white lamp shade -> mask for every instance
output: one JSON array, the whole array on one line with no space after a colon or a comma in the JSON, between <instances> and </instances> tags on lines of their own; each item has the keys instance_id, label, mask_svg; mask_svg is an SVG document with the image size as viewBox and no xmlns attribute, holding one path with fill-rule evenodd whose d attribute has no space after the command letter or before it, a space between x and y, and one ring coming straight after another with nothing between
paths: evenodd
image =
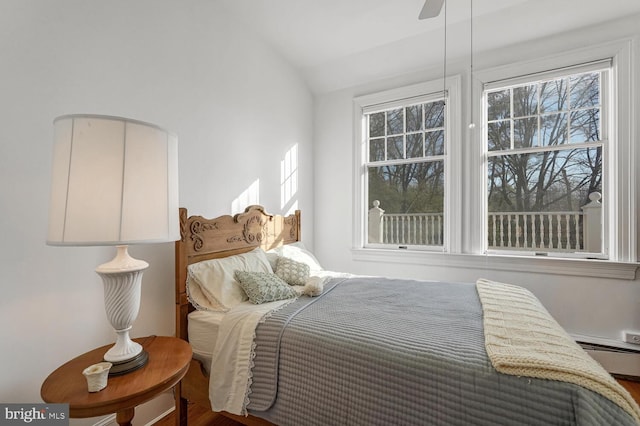
<instances>
[{"instance_id":1,"label":"white lamp shade","mask_svg":"<svg viewBox=\"0 0 640 426\"><path fill-rule=\"evenodd\" d=\"M118 117L94 115L67 115L54 119L55 137L54 141L49 224L47 243L51 245L115 245L174 241L179 239L178 198L177 136L154 125Z\"/></svg>"}]
</instances>

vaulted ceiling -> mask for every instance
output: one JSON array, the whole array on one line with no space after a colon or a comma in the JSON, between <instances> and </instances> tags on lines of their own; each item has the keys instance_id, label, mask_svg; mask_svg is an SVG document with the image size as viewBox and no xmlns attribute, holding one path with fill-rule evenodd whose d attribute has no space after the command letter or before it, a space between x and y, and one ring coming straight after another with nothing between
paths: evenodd
<instances>
[{"instance_id":1,"label":"vaulted ceiling","mask_svg":"<svg viewBox=\"0 0 640 426\"><path fill-rule=\"evenodd\" d=\"M427 20L417 19L425 0L218 0L221 5L270 44L309 79L313 90L324 91L338 88L338 81L323 81L322 74L326 74L325 80L338 68L347 74L354 61L365 62L372 52L388 56L398 67L413 68L441 61L446 10L447 48L451 56L469 49L469 27L472 8L474 24L474 49L487 50L518 42L545 37L607 21L638 14L640 27L640 0L447 0L439 17Z\"/></svg>"}]
</instances>

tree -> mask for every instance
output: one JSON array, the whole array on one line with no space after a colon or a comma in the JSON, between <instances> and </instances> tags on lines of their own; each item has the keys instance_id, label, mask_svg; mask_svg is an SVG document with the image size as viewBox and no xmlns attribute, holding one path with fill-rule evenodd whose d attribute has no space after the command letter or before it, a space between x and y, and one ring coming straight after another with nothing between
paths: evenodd
<instances>
[{"instance_id":1,"label":"tree","mask_svg":"<svg viewBox=\"0 0 640 426\"><path fill-rule=\"evenodd\" d=\"M442 213L444 204L444 161L431 157L444 155L445 151L444 118L445 110L443 101L436 101L375 113L369 115L369 130L368 203L371 207L374 200L379 200L383 209L388 213L426 213L433 212Z\"/></svg>"},{"instance_id":2,"label":"tree","mask_svg":"<svg viewBox=\"0 0 640 426\"><path fill-rule=\"evenodd\" d=\"M602 148L600 144L599 96L600 73L594 72L496 91L488 94L488 149L490 153L488 165L488 211L540 212L547 211L577 210L588 201L588 195L595 191L601 191L602 179Z\"/></svg>"}]
</instances>

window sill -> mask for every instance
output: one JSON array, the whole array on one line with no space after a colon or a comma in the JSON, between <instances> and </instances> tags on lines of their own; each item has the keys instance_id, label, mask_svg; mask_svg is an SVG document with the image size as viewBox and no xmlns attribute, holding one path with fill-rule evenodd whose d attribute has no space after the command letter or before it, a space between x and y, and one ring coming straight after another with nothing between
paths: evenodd
<instances>
[{"instance_id":1,"label":"window sill","mask_svg":"<svg viewBox=\"0 0 640 426\"><path fill-rule=\"evenodd\" d=\"M604 260L559 258L487 254L489 255L436 253L412 250L366 249L352 249L353 261L388 263L417 264L427 266L479 269L490 267L495 270L539 273L559 275L594 277L627 280L634 280L640 263L627 263Z\"/></svg>"}]
</instances>

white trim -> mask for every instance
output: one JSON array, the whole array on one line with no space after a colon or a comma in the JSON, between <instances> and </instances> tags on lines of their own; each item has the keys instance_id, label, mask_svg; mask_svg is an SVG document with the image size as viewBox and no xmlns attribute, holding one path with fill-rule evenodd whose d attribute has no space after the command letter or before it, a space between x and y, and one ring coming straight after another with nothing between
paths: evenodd
<instances>
[{"instance_id":1,"label":"white trim","mask_svg":"<svg viewBox=\"0 0 640 426\"><path fill-rule=\"evenodd\" d=\"M553 79L570 74L579 74L594 71L601 71L609 68L612 64L612 58L597 60L587 63L553 69L547 71L531 73L515 77L491 81L484 83L484 90L492 90L498 88L507 88L529 83L534 83Z\"/></svg>"},{"instance_id":2,"label":"white trim","mask_svg":"<svg viewBox=\"0 0 640 426\"><path fill-rule=\"evenodd\" d=\"M640 346L636 344L627 343L623 341L606 338L575 333L569 333L573 339L578 342L587 343L598 345L607 346L613 348L628 349L637 351L640 350ZM621 339L623 338L621 335Z\"/></svg>"},{"instance_id":3,"label":"white trim","mask_svg":"<svg viewBox=\"0 0 640 426\"><path fill-rule=\"evenodd\" d=\"M402 107L437 101L443 99L442 90L439 91L421 94L416 94L402 98L394 98L393 100L389 101L371 104L367 103L362 106L362 114L370 114L389 110ZM373 99L379 99L377 95ZM416 88L416 90L420 90L420 88Z\"/></svg>"},{"instance_id":4,"label":"white trim","mask_svg":"<svg viewBox=\"0 0 640 426\"><path fill-rule=\"evenodd\" d=\"M633 48L638 41L626 39L537 59L473 72L475 95L485 86L497 81L507 81L526 75L575 66L575 64L599 63L604 58L612 58L611 87L617 99L617 103L609 103L610 117L603 117L603 122L611 128L610 140L616 142L605 147L608 151L609 161L603 170L605 186L602 190L607 193L609 201L603 212L603 220L609 224L608 231L604 236L604 250L612 261L625 263L637 261L637 182L638 175L635 170L637 151L632 140L637 127L633 120L634 114L633 98L635 91L633 76L634 61ZM470 213L468 228L474 235L465 235L465 251L473 253L483 253L486 248L486 175L487 159L485 142L482 137L486 132L483 106L476 115L480 115L479 119L474 119L476 123L482 123L482 130L474 133L469 168L469 191L465 193L470 204L464 207L471 212L479 212L475 215Z\"/></svg>"},{"instance_id":5,"label":"white trim","mask_svg":"<svg viewBox=\"0 0 640 426\"><path fill-rule=\"evenodd\" d=\"M482 104L479 108L474 108L473 122L477 124L474 129L469 129L469 148L464 156L465 163L465 203L464 208L466 217L464 221L467 231L462 237L463 253L481 253L484 247L487 223L482 213L486 210L486 200L484 196L487 185L485 148L483 138L485 130L484 112L485 108ZM473 91L473 98L484 104L483 89L483 82L479 78L476 72L470 77L471 85L470 92Z\"/></svg>"},{"instance_id":6,"label":"white trim","mask_svg":"<svg viewBox=\"0 0 640 426\"><path fill-rule=\"evenodd\" d=\"M380 263L396 263L449 268L484 269L491 271L504 271L527 272L543 274L592 277L625 280L635 280L636 272L640 264L588 259L575 259L544 257L468 254L456 254L419 251L380 249L367 249L352 249L353 260Z\"/></svg>"},{"instance_id":7,"label":"white trim","mask_svg":"<svg viewBox=\"0 0 640 426\"><path fill-rule=\"evenodd\" d=\"M633 50L637 40L628 40L620 46L614 58L612 90L617 93L617 103L610 106L617 116L617 122L610 121L613 127L612 133L618 142L615 146L618 150L613 154L614 162L610 163L613 168L611 175L615 183L616 205L608 212L614 220L609 221L618 226L612 226L611 233L618 236L615 245L612 237L610 247L616 260L625 261L637 261L637 240L638 236L637 221L637 163L637 150L635 146L638 141L633 139L637 136L636 113L634 109L633 97L638 97L637 79L633 80L634 73Z\"/></svg>"},{"instance_id":8,"label":"white trim","mask_svg":"<svg viewBox=\"0 0 640 426\"><path fill-rule=\"evenodd\" d=\"M423 99L431 99L437 96L441 97L443 92L443 83L441 79L357 97L353 101L353 121L354 125L353 148L354 191L352 245L355 249L365 247L366 223L365 216L367 212L366 198L367 188L365 178L364 161L367 157L366 146L366 132L363 113L387 109L404 103L408 100L419 102ZM460 243L461 239L461 185L460 167L462 154L460 146L461 110L461 77L457 75L446 78L446 90L449 98L446 104L445 124L447 139L447 150L445 162L445 209L448 213L445 221L444 242L448 250L458 253L461 249Z\"/></svg>"},{"instance_id":9,"label":"white trim","mask_svg":"<svg viewBox=\"0 0 640 426\"><path fill-rule=\"evenodd\" d=\"M446 209L445 224L445 238L446 244L445 249L450 253L460 253L462 249L462 198L463 176L462 170L463 144L464 136L461 131L462 127L462 108L461 77L458 75L448 78L449 106L447 119L448 145L448 162L445 169L445 205Z\"/></svg>"},{"instance_id":10,"label":"white trim","mask_svg":"<svg viewBox=\"0 0 640 426\"><path fill-rule=\"evenodd\" d=\"M147 423L146 422L145 426L151 426L153 425L170 414L175 411L175 406L173 406L168 409L151 420Z\"/></svg>"},{"instance_id":11,"label":"white trim","mask_svg":"<svg viewBox=\"0 0 640 426\"><path fill-rule=\"evenodd\" d=\"M353 146L353 169L354 173L353 180L353 206L352 243L352 247L363 247L366 233L363 231L366 224L364 213L366 202L364 174L364 168L363 159L366 158L366 138L365 121L363 115L363 108L366 104L365 101L374 97L370 95L365 97L355 98L353 104L353 121L354 125Z\"/></svg>"},{"instance_id":12,"label":"white trim","mask_svg":"<svg viewBox=\"0 0 640 426\"><path fill-rule=\"evenodd\" d=\"M116 419L116 414L110 414L97 422L92 426L118 426ZM171 407L151 420L144 425L147 426L151 426L153 425L170 414L175 411L175 407Z\"/></svg>"},{"instance_id":13,"label":"white trim","mask_svg":"<svg viewBox=\"0 0 640 426\"><path fill-rule=\"evenodd\" d=\"M387 109L386 105L399 105L407 100L435 94L441 97L443 88L442 79L438 80L410 85L397 88L360 96L354 98L354 104L357 108L358 116L361 116L362 112L372 107L376 107L381 105L385 105L381 110ZM400 101L400 103L395 103L395 101Z\"/></svg>"},{"instance_id":14,"label":"white trim","mask_svg":"<svg viewBox=\"0 0 640 426\"><path fill-rule=\"evenodd\" d=\"M628 48L632 41L629 39L624 39L596 45L581 49L573 50L530 60L479 70L474 70L474 76L482 85L501 80L506 80L515 76L519 76L530 75L536 73L543 73L549 70L572 67L577 64L582 64L600 60L603 58L615 57L619 52Z\"/></svg>"},{"instance_id":15,"label":"white trim","mask_svg":"<svg viewBox=\"0 0 640 426\"><path fill-rule=\"evenodd\" d=\"M94 424L94 426L118 426L116 419L116 414L111 414L103 418Z\"/></svg>"}]
</instances>

